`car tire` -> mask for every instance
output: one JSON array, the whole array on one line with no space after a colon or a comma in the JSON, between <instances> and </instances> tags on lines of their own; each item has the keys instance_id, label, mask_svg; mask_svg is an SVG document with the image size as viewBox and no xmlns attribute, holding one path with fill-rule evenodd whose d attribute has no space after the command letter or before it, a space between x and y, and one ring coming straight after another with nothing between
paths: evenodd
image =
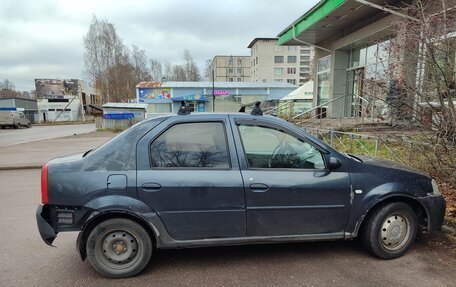
<instances>
[{"instance_id":1,"label":"car tire","mask_svg":"<svg viewBox=\"0 0 456 287\"><path fill-rule=\"evenodd\" d=\"M14 129L18 129L19 127L19 125L14 125L13 127Z\"/></svg>"},{"instance_id":2,"label":"car tire","mask_svg":"<svg viewBox=\"0 0 456 287\"><path fill-rule=\"evenodd\" d=\"M415 240L417 232L417 217L414 211L408 204L401 202L395 202L383 206L375 210L368 216L361 232L361 241L363 245L369 252L378 257L384 259L393 259L404 255L411 247Z\"/></svg>"},{"instance_id":3,"label":"car tire","mask_svg":"<svg viewBox=\"0 0 456 287\"><path fill-rule=\"evenodd\" d=\"M101 274L110 278L122 278L134 276L142 271L148 264L151 258L153 250L153 246L151 238L146 230L140 225L132 220L121 218L114 218L102 222L95 227L90 233L87 239L86 246L87 258L94 269Z\"/></svg>"}]
</instances>

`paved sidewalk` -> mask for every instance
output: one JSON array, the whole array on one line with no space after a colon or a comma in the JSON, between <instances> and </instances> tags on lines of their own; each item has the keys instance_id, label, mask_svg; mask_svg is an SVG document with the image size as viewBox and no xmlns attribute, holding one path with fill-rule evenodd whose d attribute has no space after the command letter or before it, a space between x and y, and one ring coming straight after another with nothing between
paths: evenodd
<instances>
[{"instance_id":1,"label":"paved sidewalk","mask_svg":"<svg viewBox=\"0 0 456 287\"><path fill-rule=\"evenodd\" d=\"M0 170L11 169L38 168L45 164L48 161L55 158L82 152L96 148L116 135L116 134L108 132L93 132L91 133L83 134L55 139L37 141L9 146L0 148Z\"/></svg>"}]
</instances>

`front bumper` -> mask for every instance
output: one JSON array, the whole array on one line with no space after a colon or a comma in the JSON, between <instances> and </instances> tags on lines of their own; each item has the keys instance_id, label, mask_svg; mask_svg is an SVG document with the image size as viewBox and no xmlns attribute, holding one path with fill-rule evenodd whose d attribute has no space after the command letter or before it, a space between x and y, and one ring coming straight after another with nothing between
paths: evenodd
<instances>
[{"instance_id":1,"label":"front bumper","mask_svg":"<svg viewBox=\"0 0 456 287\"><path fill-rule=\"evenodd\" d=\"M52 244L57 235L57 233L48 221L49 216L48 212L45 211L47 210L43 210L43 205L39 205L36 212L36 216L37 224L40 235L43 240L47 245L52 246Z\"/></svg>"},{"instance_id":2,"label":"front bumper","mask_svg":"<svg viewBox=\"0 0 456 287\"><path fill-rule=\"evenodd\" d=\"M416 198L422 205L425 209L427 214L428 226L428 232L430 233L440 231L443 223L445 212L446 203L444 199L441 194L432 194L425 197Z\"/></svg>"}]
</instances>

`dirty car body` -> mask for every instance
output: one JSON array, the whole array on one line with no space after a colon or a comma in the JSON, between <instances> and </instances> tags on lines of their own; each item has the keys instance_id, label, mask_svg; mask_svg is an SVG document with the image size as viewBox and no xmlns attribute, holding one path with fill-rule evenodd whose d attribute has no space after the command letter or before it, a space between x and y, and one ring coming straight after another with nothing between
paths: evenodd
<instances>
[{"instance_id":1,"label":"dirty car body","mask_svg":"<svg viewBox=\"0 0 456 287\"><path fill-rule=\"evenodd\" d=\"M103 275L116 278L135 275L148 264L137 263L149 256L149 245L159 249L257 243L346 239L362 236L369 251L382 258L389 259L403 255L414 241L417 225L422 225L430 232L440 230L446 205L434 181L428 176L385 162L342 154L288 122L269 116L255 116L243 114L192 114L183 116L174 115L145 120L117 136L96 150L50 161L42 170L42 202L36 213L39 231L44 241L50 246L59 232L79 231L77 248L83 260L89 255L92 265ZM121 239L106 244L108 236ZM128 229L125 222L130 222L137 229ZM140 249L146 251L139 256L133 253ZM141 239L143 230L150 238ZM113 220L121 219L118 227ZM112 233L105 233L111 227Z\"/></svg>"}]
</instances>

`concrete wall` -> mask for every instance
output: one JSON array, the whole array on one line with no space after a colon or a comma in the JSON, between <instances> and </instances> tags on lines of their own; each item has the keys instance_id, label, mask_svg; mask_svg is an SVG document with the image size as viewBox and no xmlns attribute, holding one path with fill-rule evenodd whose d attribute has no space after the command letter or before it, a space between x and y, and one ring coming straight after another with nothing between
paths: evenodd
<instances>
[{"instance_id":1,"label":"concrete wall","mask_svg":"<svg viewBox=\"0 0 456 287\"><path fill-rule=\"evenodd\" d=\"M301 46L278 46L278 40L271 40L257 40L255 44L251 48L251 62L252 60L251 79L254 82L287 82L288 79L294 80L296 85L302 84L310 77L307 75L303 75L302 81L300 75L300 68L310 68L310 60L302 60L302 66L301 63ZM284 60L283 63L274 63L275 56L283 56ZM287 58L289 56L295 56L297 60L295 63L288 63ZM280 75L275 74L275 68L282 68L283 73ZM294 74L288 74L288 68L294 68L297 72ZM307 46L304 50L310 50ZM306 52L305 56L310 55L310 51L308 55Z\"/></svg>"},{"instance_id":2,"label":"concrete wall","mask_svg":"<svg viewBox=\"0 0 456 287\"><path fill-rule=\"evenodd\" d=\"M251 82L251 65L250 56L215 56L211 65L211 69L215 72L215 81L220 82Z\"/></svg>"}]
</instances>

